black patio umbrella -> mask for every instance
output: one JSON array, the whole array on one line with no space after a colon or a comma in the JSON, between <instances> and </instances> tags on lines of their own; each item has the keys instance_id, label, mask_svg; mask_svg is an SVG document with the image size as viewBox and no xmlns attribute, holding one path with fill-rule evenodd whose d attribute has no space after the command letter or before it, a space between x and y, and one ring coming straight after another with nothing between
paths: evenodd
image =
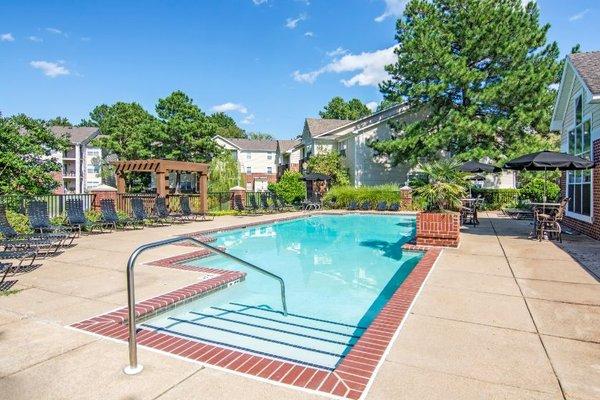
<instances>
[{"instance_id":1,"label":"black patio umbrella","mask_svg":"<svg viewBox=\"0 0 600 400\"><path fill-rule=\"evenodd\" d=\"M460 171L470 173L496 173L501 171L501 168L495 166L490 164L487 164L476 161L468 161L461 165L459 168Z\"/></svg>"},{"instance_id":2,"label":"black patio umbrella","mask_svg":"<svg viewBox=\"0 0 600 400\"><path fill-rule=\"evenodd\" d=\"M308 181L327 181L331 180L331 177L327 175L319 173L309 173L304 175L303 176L303 180Z\"/></svg>"},{"instance_id":3,"label":"black patio umbrella","mask_svg":"<svg viewBox=\"0 0 600 400\"><path fill-rule=\"evenodd\" d=\"M532 153L514 159L506 163L503 168L515 170L544 171L544 202L546 198L546 180L547 170L555 170L557 169L562 171L581 170L592 168L595 163L580 157L564 153L545 151L540 152Z\"/></svg>"}]
</instances>

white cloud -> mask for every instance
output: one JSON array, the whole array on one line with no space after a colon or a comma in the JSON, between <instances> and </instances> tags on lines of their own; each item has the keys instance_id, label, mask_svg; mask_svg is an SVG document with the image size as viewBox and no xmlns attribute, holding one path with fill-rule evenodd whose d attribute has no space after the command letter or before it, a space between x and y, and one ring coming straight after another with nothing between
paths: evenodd
<instances>
[{"instance_id":1,"label":"white cloud","mask_svg":"<svg viewBox=\"0 0 600 400\"><path fill-rule=\"evenodd\" d=\"M586 9L582 11L569 17L569 21L572 22L582 19L590 10L588 9Z\"/></svg>"},{"instance_id":2,"label":"white cloud","mask_svg":"<svg viewBox=\"0 0 600 400\"><path fill-rule=\"evenodd\" d=\"M307 19L307 15L305 13L301 14L296 18L287 18L286 21L285 27L289 28L290 29L294 29L298 26L299 22L303 21Z\"/></svg>"},{"instance_id":3,"label":"white cloud","mask_svg":"<svg viewBox=\"0 0 600 400\"><path fill-rule=\"evenodd\" d=\"M213 106L212 110L216 112L222 112L235 111L239 112L243 114L247 114L248 112L247 108L241 104L229 102L227 102L222 104Z\"/></svg>"},{"instance_id":4,"label":"white cloud","mask_svg":"<svg viewBox=\"0 0 600 400\"><path fill-rule=\"evenodd\" d=\"M314 37L314 32L310 31L308 31L304 33L304 36L307 37Z\"/></svg>"},{"instance_id":5,"label":"white cloud","mask_svg":"<svg viewBox=\"0 0 600 400\"><path fill-rule=\"evenodd\" d=\"M265 4L269 1L267 0L253 0L251 1L255 4L253 5L260 5Z\"/></svg>"},{"instance_id":6,"label":"white cloud","mask_svg":"<svg viewBox=\"0 0 600 400\"><path fill-rule=\"evenodd\" d=\"M30 64L33 68L41 70L45 75L54 78L61 75L69 75L70 71L64 66L54 62L42 61L31 61Z\"/></svg>"},{"instance_id":7,"label":"white cloud","mask_svg":"<svg viewBox=\"0 0 600 400\"><path fill-rule=\"evenodd\" d=\"M60 30L56 28L46 28L46 31L51 33L60 35L64 33Z\"/></svg>"},{"instance_id":8,"label":"white cloud","mask_svg":"<svg viewBox=\"0 0 600 400\"><path fill-rule=\"evenodd\" d=\"M254 123L255 116L253 115L255 114L250 114L246 116L241 122L243 124L249 125Z\"/></svg>"},{"instance_id":9,"label":"white cloud","mask_svg":"<svg viewBox=\"0 0 600 400\"><path fill-rule=\"evenodd\" d=\"M28 39L33 42L43 42L43 39L39 37L35 36L29 36Z\"/></svg>"},{"instance_id":10,"label":"white cloud","mask_svg":"<svg viewBox=\"0 0 600 400\"><path fill-rule=\"evenodd\" d=\"M408 0L384 0L386 7L384 13L374 19L377 22L381 22L390 17L394 17L398 18L402 15Z\"/></svg>"},{"instance_id":11,"label":"white cloud","mask_svg":"<svg viewBox=\"0 0 600 400\"><path fill-rule=\"evenodd\" d=\"M377 109L378 105L378 102L374 101L372 101L365 104L367 108L368 108L373 112Z\"/></svg>"},{"instance_id":12,"label":"white cloud","mask_svg":"<svg viewBox=\"0 0 600 400\"><path fill-rule=\"evenodd\" d=\"M12 34L12 33L9 32L9 33L0 34L0 41L13 42L15 39Z\"/></svg>"},{"instance_id":13,"label":"white cloud","mask_svg":"<svg viewBox=\"0 0 600 400\"><path fill-rule=\"evenodd\" d=\"M335 49L335 50L327 52L326 55L334 58L339 56L344 55L348 53L348 50L341 47L339 47Z\"/></svg>"},{"instance_id":14,"label":"white cloud","mask_svg":"<svg viewBox=\"0 0 600 400\"><path fill-rule=\"evenodd\" d=\"M377 86L379 83L388 78L388 73L384 70L385 65L391 64L397 59L394 53L395 45L388 48L371 52L365 52L358 54L346 54L342 57L334 60L330 63L319 69L303 73L297 70L291 73L295 81L313 84L319 76L325 73L335 73L358 72L348 79L342 79L341 82L348 87L356 85L361 86Z\"/></svg>"},{"instance_id":15,"label":"white cloud","mask_svg":"<svg viewBox=\"0 0 600 400\"><path fill-rule=\"evenodd\" d=\"M89 37L81 37L80 40L84 42L88 42L92 39Z\"/></svg>"}]
</instances>

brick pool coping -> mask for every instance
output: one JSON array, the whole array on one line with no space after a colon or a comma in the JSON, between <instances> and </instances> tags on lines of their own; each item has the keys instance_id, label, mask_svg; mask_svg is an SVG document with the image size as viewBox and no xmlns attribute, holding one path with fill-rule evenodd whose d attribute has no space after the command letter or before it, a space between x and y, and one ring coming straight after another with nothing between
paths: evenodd
<instances>
[{"instance_id":1,"label":"brick pool coping","mask_svg":"<svg viewBox=\"0 0 600 400\"><path fill-rule=\"evenodd\" d=\"M355 344L333 371L325 370L210 344L157 332L138 327L138 344L147 347L179 356L218 368L298 388L351 399L358 399L366 392L403 322L412 304L440 253L441 248L406 245L402 246L407 250L424 252L423 256ZM209 251L205 249L156 261L148 264L162 267L192 270L214 275L203 281L136 304L136 316L142 321L172 308L244 280L246 274L236 271L181 265L185 261L210 255ZM128 341L127 307L115 311L73 324L71 327L122 341ZM294 219L300 217L289 217L232 226L225 229L217 229L191 233L195 236L284 220Z\"/></svg>"}]
</instances>

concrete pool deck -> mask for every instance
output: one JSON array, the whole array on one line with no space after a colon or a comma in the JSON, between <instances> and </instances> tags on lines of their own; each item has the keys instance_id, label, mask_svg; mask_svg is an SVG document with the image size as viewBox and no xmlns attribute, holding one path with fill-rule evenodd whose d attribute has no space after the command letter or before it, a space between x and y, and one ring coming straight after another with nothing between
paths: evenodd
<instances>
[{"instance_id":1,"label":"concrete pool deck","mask_svg":"<svg viewBox=\"0 0 600 400\"><path fill-rule=\"evenodd\" d=\"M553 242L539 242L527 239L529 223L488 216L479 227L463 231L461 247L443 251L382 365L366 398L371 399L472 399L596 399L600 397L600 283ZM16 276L18 293L0 297L0 384L3 399L42 399L82 398L91 399L192 399L196 398L301 399L322 397L232 374L141 348L139 358L145 368L142 374L132 377L120 372L127 361L127 345L69 329L64 326L126 305L124 264L132 250L140 244L183 233L273 219L273 215L239 217L233 216L219 217L214 221L89 236L78 239L76 246L53 258L43 260L41 268ZM137 299L152 297L196 282L204 277L202 273L144 265L136 271ZM172 246L142 256L143 262L190 252L190 247Z\"/></svg>"}]
</instances>

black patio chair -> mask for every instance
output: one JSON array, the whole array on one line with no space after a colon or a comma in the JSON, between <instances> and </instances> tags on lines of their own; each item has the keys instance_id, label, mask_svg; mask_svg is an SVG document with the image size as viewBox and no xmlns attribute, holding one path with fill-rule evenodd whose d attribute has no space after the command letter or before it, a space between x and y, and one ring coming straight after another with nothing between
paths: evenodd
<instances>
[{"instance_id":1,"label":"black patio chair","mask_svg":"<svg viewBox=\"0 0 600 400\"><path fill-rule=\"evenodd\" d=\"M237 195L234 195L233 202L234 210L241 213L247 211L246 208L243 203L242 200L241 196Z\"/></svg>"},{"instance_id":2,"label":"black patio chair","mask_svg":"<svg viewBox=\"0 0 600 400\"><path fill-rule=\"evenodd\" d=\"M28 250L10 251L0 251L0 260L18 260L18 263L16 265L11 263L3 263L4 273L0 281L0 285L3 283L11 270L13 271L13 275L19 272L20 268L22 268L23 264L26 259L30 259L30 264L26 267L31 267L33 264L37 256L37 252L33 250Z\"/></svg>"},{"instance_id":3,"label":"black patio chair","mask_svg":"<svg viewBox=\"0 0 600 400\"><path fill-rule=\"evenodd\" d=\"M365 211L370 210L371 210L371 203L370 201L366 201L362 203L360 208Z\"/></svg>"},{"instance_id":4,"label":"black patio chair","mask_svg":"<svg viewBox=\"0 0 600 400\"><path fill-rule=\"evenodd\" d=\"M115 205L114 200L110 199L103 199L100 201L101 213L101 221L105 223L107 226L111 226L115 230L119 228L119 227L126 228L130 226L134 229L136 229L136 225L142 225L143 228L143 221L142 223L132 218L120 218L117 212Z\"/></svg>"},{"instance_id":5,"label":"black patio chair","mask_svg":"<svg viewBox=\"0 0 600 400\"><path fill-rule=\"evenodd\" d=\"M204 221L213 220L215 216L208 213L202 212L193 212L191 209L189 196L183 195L180 199L180 206L181 214L184 218L188 219L197 220L199 216Z\"/></svg>"},{"instance_id":6,"label":"black patio chair","mask_svg":"<svg viewBox=\"0 0 600 400\"><path fill-rule=\"evenodd\" d=\"M185 222L186 219L182 214L178 213L174 213L169 210L166 204L166 197L159 196L155 198L154 209L154 214L160 219L174 223L180 223Z\"/></svg>"},{"instance_id":7,"label":"black patio chair","mask_svg":"<svg viewBox=\"0 0 600 400\"><path fill-rule=\"evenodd\" d=\"M249 210L255 213L259 213L260 209L258 203L254 194L252 194L248 197L250 204Z\"/></svg>"},{"instance_id":8,"label":"black patio chair","mask_svg":"<svg viewBox=\"0 0 600 400\"><path fill-rule=\"evenodd\" d=\"M268 197L267 193L261 193L260 198L261 206L263 210L267 212L272 211L274 211L274 208L269 205L268 201Z\"/></svg>"},{"instance_id":9,"label":"black patio chair","mask_svg":"<svg viewBox=\"0 0 600 400\"><path fill-rule=\"evenodd\" d=\"M135 221L145 226L147 221L153 224L161 222L153 215L148 215L144 206L143 198L137 197L132 197L130 201L131 204L132 214L131 218Z\"/></svg>"},{"instance_id":10,"label":"black patio chair","mask_svg":"<svg viewBox=\"0 0 600 400\"><path fill-rule=\"evenodd\" d=\"M12 250L16 251L21 250L35 250L36 252L43 248L46 254L50 252L54 248L53 253L56 253L68 235L60 234L48 234L44 233L24 234L18 233L9 222L6 213L5 205L0 205L0 233L3 237L0 241L0 246L3 246L4 250Z\"/></svg>"},{"instance_id":11,"label":"black patio chair","mask_svg":"<svg viewBox=\"0 0 600 400\"><path fill-rule=\"evenodd\" d=\"M27 206L27 212L30 226L34 232L44 234L64 236L63 245L72 245L73 242L76 236L73 232L68 230L65 226L53 224L51 222L48 213L48 207L45 201L34 200L29 202Z\"/></svg>"},{"instance_id":12,"label":"black patio chair","mask_svg":"<svg viewBox=\"0 0 600 400\"><path fill-rule=\"evenodd\" d=\"M400 207L399 203L398 202L395 202L391 203L388 209L388 211L399 211Z\"/></svg>"},{"instance_id":13,"label":"black patio chair","mask_svg":"<svg viewBox=\"0 0 600 400\"><path fill-rule=\"evenodd\" d=\"M350 201L350 203L348 205L347 210L352 211L358 210L359 208L358 203L355 201Z\"/></svg>"},{"instance_id":14,"label":"black patio chair","mask_svg":"<svg viewBox=\"0 0 600 400\"><path fill-rule=\"evenodd\" d=\"M384 201L382 201L377 204L376 210L379 211L384 212L382 211L387 211L387 203Z\"/></svg>"},{"instance_id":15,"label":"black patio chair","mask_svg":"<svg viewBox=\"0 0 600 400\"><path fill-rule=\"evenodd\" d=\"M70 199L65 201L66 217L66 226L81 235L84 230L88 230L91 234L96 228L102 233L106 224L102 222L90 222L85 215L83 205L83 201L79 199Z\"/></svg>"}]
</instances>

